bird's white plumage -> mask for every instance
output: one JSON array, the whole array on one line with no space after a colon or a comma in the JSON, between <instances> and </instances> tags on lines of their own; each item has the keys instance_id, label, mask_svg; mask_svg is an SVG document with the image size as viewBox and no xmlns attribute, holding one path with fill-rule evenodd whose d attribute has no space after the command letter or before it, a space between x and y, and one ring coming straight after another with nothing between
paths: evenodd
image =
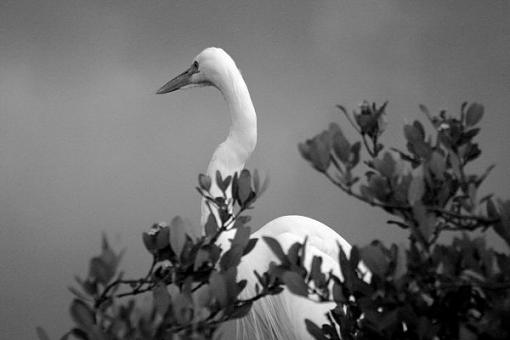
<instances>
[{"instance_id":1,"label":"bird's white plumage","mask_svg":"<svg viewBox=\"0 0 510 340\"><path fill-rule=\"evenodd\" d=\"M235 63L229 55L220 48L206 48L195 59L188 73L179 76L162 87L158 93L170 92L184 85L211 85L219 89L225 99L230 113L231 125L227 139L217 147L207 169L207 173L213 180L218 169L224 177L241 171L255 147L257 140L257 119L247 86ZM269 263L277 260L260 236L270 236L278 240L285 251L295 242L302 242L308 237L305 263L309 266L314 255L321 256L323 260L322 268L324 272L333 271L337 276L341 276L339 270L338 244L348 253L351 247L340 235L327 226L315 220L301 216L284 216L273 220L252 234L252 237L259 238L257 245L247 256L243 257L238 269L238 279L247 279L248 284L242 295L246 297L254 296L256 279L252 272L255 270L261 273L267 270ZM238 339L276 339L283 340L310 339L303 319L307 318L320 325L327 322L326 314L336 304L332 303L318 303L292 294L285 289L281 294L258 300L246 318L236 321ZM223 249L228 249L235 230L231 230L222 234L218 241ZM204 224L209 213L207 206L202 202L202 223ZM218 188L214 183L211 190L213 195L221 195Z\"/></svg>"}]
</instances>

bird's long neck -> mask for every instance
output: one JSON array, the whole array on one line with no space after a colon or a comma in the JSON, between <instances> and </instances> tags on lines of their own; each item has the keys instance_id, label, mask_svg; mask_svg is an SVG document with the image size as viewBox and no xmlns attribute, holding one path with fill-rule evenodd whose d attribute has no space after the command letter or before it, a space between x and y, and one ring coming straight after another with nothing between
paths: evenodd
<instances>
[{"instance_id":1,"label":"bird's long neck","mask_svg":"<svg viewBox=\"0 0 510 340\"><path fill-rule=\"evenodd\" d=\"M227 104L231 120L231 124L228 135L225 141L218 146L213 155L209 164L207 172L213 181L215 181L215 173L219 170L224 178L230 175L233 176L235 172L240 172L256 146L257 138L257 120L256 115L248 89L239 71L235 66L228 70L220 83L216 85L223 95ZM204 201L202 203L202 226L207 220L209 209ZM215 184L211 189L212 196L221 196L221 192ZM222 243L232 236L232 232L223 233L219 241ZM220 220L216 217L218 224Z\"/></svg>"},{"instance_id":2,"label":"bird's long neck","mask_svg":"<svg viewBox=\"0 0 510 340\"><path fill-rule=\"evenodd\" d=\"M257 119L254 107L246 84L241 74L237 68L233 68L228 72L228 76L223 83L218 86L226 101L229 111L231 120L231 124L228 136L225 143L231 146L239 159L244 164L248 159L256 146L257 138ZM232 174L239 169L232 169Z\"/></svg>"}]
</instances>

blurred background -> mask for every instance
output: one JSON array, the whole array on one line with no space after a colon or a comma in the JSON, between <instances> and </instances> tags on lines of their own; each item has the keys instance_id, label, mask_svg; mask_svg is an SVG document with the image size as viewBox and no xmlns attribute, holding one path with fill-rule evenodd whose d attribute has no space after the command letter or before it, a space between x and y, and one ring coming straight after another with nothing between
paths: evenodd
<instances>
[{"instance_id":1,"label":"blurred background","mask_svg":"<svg viewBox=\"0 0 510 340\"><path fill-rule=\"evenodd\" d=\"M463 100L483 102L486 110L479 139L483 152L480 167L498 162L484 190L509 198L510 92L510 3L506 1L291 1L4 1L0 5L0 337L7 339L35 339L34 327L42 324L55 339L71 327L67 309L72 296L65 288L73 283L73 275L87 272L89 257L99 253L101 233L106 232L116 249L127 248L122 267L130 278L144 274L151 259L141 243L141 232L155 221L168 221L177 214L186 217L198 226L200 206L196 191L197 175L205 170L213 150L226 136L229 120L223 98L212 88L193 89L162 96L153 95L162 84L188 67L196 54L209 45L224 48L236 61L248 84L258 116L260 141L248 167L271 177L270 188L256 204L251 225L255 229L281 214L306 214L329 225L351 242L365 244L377 237L388 243L403 241L404 234L385 224L387 216L344 195L300 158L296 145L327 127L330 121L338 122L350 138L354 136L344 117L334 108L337 103L354 110L363 99L380 102L389 100L388 130L382 142L403 145L402 125L420 117L418 104L426 104L433 113L443 108L457 113Z\"/></svg>"}]
</instances>

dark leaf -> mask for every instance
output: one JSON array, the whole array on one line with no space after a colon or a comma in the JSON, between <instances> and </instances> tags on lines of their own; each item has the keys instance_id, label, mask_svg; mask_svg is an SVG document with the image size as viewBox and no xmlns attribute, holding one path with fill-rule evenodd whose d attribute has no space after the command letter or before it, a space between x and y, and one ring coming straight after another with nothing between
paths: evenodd
<instances>
[{"instance_id":1,"label":"dark leaf","mask_svg":"<svg viewBox=\"0 0 510 340\"><path fill-rule=\"evenodd\" d=\"M348 301L343 292L343 290L341 284L342 283L335 282L333 286L332 291L334 301L338 304L343 304L347 302Z\"/></svg>"},{"instance_id":2,"label":"dark leaf","mask_svg":"<svg viewBox=\"0 0 510 340\"><path fill-rule=\"evenodd\" d=\"M262 236L263 239L276 256L282 263L283 265L287 265L288 264L288 260L281 246L277 240L271 237L267 236Z\"/></svg>"},{"instance_id":3,"label":"dark leaf","mask_svg":"<svg viewBox=\"0 0 510 340\"><path fill-rule=\"evenodd\" d=\"M225 192L227 189L232 179L232 176L228 176L224 179L223 179L221 174L220 171L216 171L216 183L219 189L223 192Z\"/></svg>"},{"instance_id":4,"label":"dark leaf","mask_svg":"<svg viewBox=\"0 0 510 340\"><path fill-rule=\"evenodd\" d=\"M311 161L313 165L317 170L321 172L325 172L328 168L330 163L330 139L327 131L325 131L317 136L311 141L310 150L310 155Z\"/></svg>"},{"instance_id":5,"label":"dark leaf","mask_svg":"<svg viewBox=\"0 0 510 340\"><path fill-rule=\"evenodd\" d=\"M446 158L438 152L434 151L435 152L432 152L431 156L427 164L428 165L428 169L433 173L436 178L436 179L443 180L446 169Z\"/></svg>"},{"instance_id":6,"label":"dark leaf","mask_svg":"<svg viewBox=\"0 0 510 340\"><path fill-rule=\"evenodd\" d=\"M115 273L115 268L107 263L100 257L93 257L90 262L90 271L89 276L97 280L100 284L106 285L113 277Z\"/></svg>"},{"instance_id":7,"label":"dark leaf","mask_svg":"<svg viewBox=\"0 0 510 340\"><path fill-rule=\"evenodd\" d=\"M245 303L244 303L238 307L237 306L231 314L230 313L230 318L232 319L236 319L245 317L249 312L252 306L252 302L247 302Z\"/></svg>"},{"instance_id":8,"label":"dark leaf","mask_svg":"<svg viewBox=\"0 0 510 340\"><path fill-rule=\"evenodd\" d=\"M499 200L499 213L500 219L494 226L494 230L499 236L503 238L508 245L510 245L510 200L504 201Z\"/></svg>"},{"instance_id":9,"label":"dark leaf","mask_svg":"<svg viewBox=\"0 0 510 340\"><path fill-rule=\"evenodd\" d=\"M190 223L184 220L180 217L176 215L171 222L170 239L170 244L173 250L177 257L180 257L180 255L187 239L186 232L190 227Z\"/></svg>"},{"instance_id":10,"label":"dark leaf","mask_svg":"<svg viewBox=\"0 0 510 340\"><path fill-rule=\"evenodd\" d=\"M383 250L382 244L373 242L373 243L360 249L361 258L371 272L381 277L385 276L388 270L389 262Z\"/></svg>"},{"instance_id":11,"label":"dark leaf","mask_svg":"<svg viewBox=\"0 0 510 340\"><path fill-rule=\"evenodd\" d=\"M166 286L163 282L160 282L152 289L154 305L156 308L156 310L160 315L164 316L170 304L171 300L171 298Z\"/></svg>"},{"instance_id":12,"label":"dark leaf","mask_svg":"<svg viewBox=\"0 0 510 340\"><path fill-rule=\"evenodd\" d=\"M236 233L233 240L232 241L232 245L238 245L242 249L245 247L248 242L250 234L250 227L240 226L236 229Z\"/></svg>"},{"instance_id":13,"label":"dark leaf","mask_svg":"<svg viewBox=\"0 0 510 340\"><path fill-rule=\"evenodd\" d=\"M80 340L101 340L99 339L90 339L86 332L78 328L73 328L68 334L72 335L76 338Z\"/></svg>"},{"instance_id":14,"label":"dark leaf","mask_svg":"<svg viewBox=\"0 0 510 340\"><path fill-rule=\"evenodd\" d=\"M481 119L482 118L484 113L484 109L483 105L476 103L472 103L468 108L466 114L466 125L469 126L473 126L477 124Z\"/></svg>"},{"instance_id":15,"label":"dark leaf","mask_svg":"<svg viewBox=\"0 0 510 340\"><path fill-rule=\"evenodd\" d=\"M212 213L210 213L208 217L207 221L205 225L205 233L207 237L211 237L215 235L218 230L218 227L216 219Z\"/></svg>"},{"instance_id":16,"label":"dark leaf","mask_svg":"<svg viewBox=\"0 0 510 340\"><path fill-rule=\"evenodd\" d=\"M239 177L238 182L238 191L237 196L239 199L241 205L245 204L250 196L251 192L252 192L251 187L251 175L249 171L245 169L243 169Z\"/></svg>"},{"instance_id":17,"label":"dark leaf","mask_svg":"<svg viewBox=\"0 0 510 340\"><path fill-rule=\"evenodd\" d=\"M247 254L252 250L253 250L257 243L258 239L254 238L250 239L249 239L246 246L245 247L243 251L243 256Z\"/></svg>"},{"instance_id":18,"label":"dark leaf","mask_svg":"<svg viewBox=\"0 0 510 340\"><path fill-rule=\"evenodd\" d=\"M299 253L302 246L299 242L296 242L292 244L287 253L288 255L289 262L294 265L299 265Z\"/></svg>"},{"instance_id":19,"label":"dark leaf","mask_svg":"<svg viewBox=\"0 0 510 340\"><path fill-rule=\"evenodd\" d=\"M231 248L222 255L220 262L220 267L222 271L226 271L231 268L234 267L238 266L241 260L243 249L241 246L232 244Z\"/></svg>"},{"instance_id":20,"label":"dark leaf","mask_svg":"<svg viewBox=\"0 0 510 340\"><path fill-rule=\"evenodd\" d=\"M356 270L360 261L360 257L359 250L357 246L354 246L351 248L349 261L353 270Z\"/></svg>"},{"instance_id":21,"label":"dark leaf","mask_svg":"<svg viewBox=\"0 0 510 340\"><path fill-rule=\"evenodd\" d=\"M308 140L307 142L298 144L298 149L301 155L305 160L310 161L311 161L311 154L310 156L311 150L311 142L310 144Z\"/></svg>"},{"instance_id":22,"label":"dark leaf","mask_svg":"<svg viewBox=\"0 0 510 340\"><path fill-rule=\"evenodd\" d=\"M348 162L350 158L351 146L347 139L345 137L340 129L338 129L332 136L332 145L336 156L344 163Z\"/></svg>"},{"instance_id":23,"label":"dark leaf","mask_svg":"<svg viewBox=\"0 0 510 340\"><path fill-rule=\"evenodd\" d=\"M414 145L416 142L425 140L424 139L423 128L421 130L418 126L420 125L414 125L416 124L411 125L407 124L404 127L404 134L406 138L410 143Z\"/></svg>"},{"instance_id":24,"label":"dark leaf","mask_svg":"<svg viewBox=\"0 0 510 340\"><path fill-rule=\"evenodd\" d=\"M178 293L174 295L172 294L173 299L172 302L172 306L174 310L174 315L176 319L179 324L184 324L190 321L192 314L192 302L189 296L183 293Z\"/></svg>"},{"instance_id":25,"label":"dark leaf","mask_svg":"<svg viewBox=\"0 0 510 340\"><path fill-rule=\"evenodd\" d=\"M424 205L417 201L412 208L414 217L418 223L418 227L425 240L429 240L430 237L435 227L436 217L433 213L429 213Z\"/></svg>"},{"instance_id":26,"label":"dark leaf","mask_svg":"<svg viewBox=\"0 0 510 340\"><path fill-rule=\"evenodd\" d=\"M314 256L312 260L310 275L310 276L316 287L320 288L324 286L326 282L325 276L322 272L321 269L322 261L322 257L318 256Z\"/></svg>"},{"instance_id":27,"label":"dark leaf","mask_svg":"<svg viewBox=\"0 0 510 340\"><path fill-rule=\"evenodd\" d=\"M204 263L209 263L207 262L211 261L210 255L210 251L206 250L208 249L200 248L197 253L194 263L194 270L196 270L200 268Z\"/></svg>"},{"instance_id":28,"label":"dark leaf","mask_svg":"<svg viewBox=\"0 0 510 340\"><path fill-rule=\"evenodd\" d=\"M215 297L217 302L223 307L226 306L228 297L225 281L223 277L220 273L216 272L213 272L209 280L211 289L214 297Z\"/></svg>"},{"instance_id":29,"label":"dark leaf","mask_svg":"<svg viewBox=\"0 0 510 340\"><path fill-rule=\"evenodd\" d=\"M351 147L351 160L350 158L351 167L355 167L359 162L360 158L361 142L359 141L357 142L355 142Z\"/></svg>"},{"instance_id":30,"label":"dark leaf","mask_svg":"<svg viewBox=\"0 0 510 340\"><path fill-rule=\"evenodd\" d=\"M322 333L322 329L309 319L305 319L305 322L307 330L316 340L328 340L328 338Z\"/></svg>"},{"instance_id":31,"label":"dark leaf","mask_svg":"<svg viewBox=\"0 0 510 340\"><path fill-rule=\"evenodd\" d=\"M50 340L50 339L46 332L42 327L38 326L36 328L36 332L38 336L39 340Z\"/></svg>"},{"instance_id":32,"label":"dark leaf","mask_svg":"<svg viewBox=\"0 0 510 340\"><path fill-rule=\"evenodd\" d=\"M393 175L395 171L396 165L395 161L389 152L385 152L383 158L381 159L375 159L373 163L375 168L379 173L388 178L392 178Z\"/></svg>"},{"instance_id":33,"label":"dark leaf","mask_svg":"<svg viewBox=\"0 0 510 340\"><path fill-rule=\"evenodd\" d=\"M399 279L406 274L407 270L407 257L405 247L402 245L398 245L400 246L395 245L396 249L396 263L393 275L395 279Z\"/></svg>"},{"instance_id":34,"label":"dark leaf","mask_svg":"<svg viewBox=\"0 0 510 340\"><path fill-rule=\"evenodd\" d=\"M147 250L152 253L153 252L157 250L156 240L155 237L154 237L147 232L143 232L142 235L143 242Z\"/></svg>"},{"instance_id":35,"label":"dark leaf","mask_svg":"<svg viewBox=\"0 0 510 340\"><path fill-rule=\"evenodd\" d=\"M211 301L212 296L211 294L211 290L209 285L203 285L203 286L199 288L195 291L193 295L193 299L199 308L200 307L208 307Z\"/></svg>"},{"instance_id":36,"label":"dark leaf","mask_svg":"<svg viewBox=\"0 0 510 340\"><path fill-rule=\"evenodd\" d=\"M159 224L160 229L157 232L155 236L156 242L156 248L159 250L164 248L168 246L169 244L170 231L168 226L163 224Z\"/></svg>"},{"instance_id":37,"label":"dark leaf","mask_svg":"<svg viewBox=\"0 0 510 340\"><path fill-rule=\"evenodd\" d=\"M302 296L308 296L308 288L304 280L300 275L295 272L290 271L286 271L282 274L281 278L284 283L292 293Z\"/></svg>"},{"instance_id":38,"label":"dark leaf","mask_svg":"<svg viewBox=\"0 0 510 340\"><path fill-rule=\"evenodd\" d=\"M95 318L94 313L90 307L84 302L78 299L74 299L70 307L70 314L73 320L76 324L81 326L87 329L92 327L95 323Z\"/></svg>"},{"instance_id":39,"label":"dark leaf","mask_svg":"<svg viewBox=\"0 0 510 340\"><path fill-rule=\"evenodd\" d=\"M201 188L206 191L209 191L211 186L211 179L208 175L200 174L199 173L198 181Z\"/></svg>"},{"instance_id":40,"label":"dark leaf","mask_svg":"<svg viewBox=\"0 0 510 340\"><path fill-rule=\"evenodd\" d=\"M417 202L421 202L421 200L425 192L425 184L422 176L416 174L412 178L411 182L409 185L409 187L407 195L407 199L410 205L414 205Z\"/></svg>"}]
</instances>

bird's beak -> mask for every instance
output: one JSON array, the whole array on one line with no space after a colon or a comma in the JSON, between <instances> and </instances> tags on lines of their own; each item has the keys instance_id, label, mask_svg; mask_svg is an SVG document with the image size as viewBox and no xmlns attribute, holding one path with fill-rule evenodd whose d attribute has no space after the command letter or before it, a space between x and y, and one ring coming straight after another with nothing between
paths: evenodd
<instances>
[{"instance_id":1,"label":"bird's beak","mask_svg":"<svg viewBox=\"0 0 510 340\"><path fill-rule=\"evenodd\" d=\"M191 77L194 72L193 73L191 69L188 69L165 84L155 93L158 94L163 94L172 92L181 88L187 85L191 84Z\"/></svg>"}]
</instances>

